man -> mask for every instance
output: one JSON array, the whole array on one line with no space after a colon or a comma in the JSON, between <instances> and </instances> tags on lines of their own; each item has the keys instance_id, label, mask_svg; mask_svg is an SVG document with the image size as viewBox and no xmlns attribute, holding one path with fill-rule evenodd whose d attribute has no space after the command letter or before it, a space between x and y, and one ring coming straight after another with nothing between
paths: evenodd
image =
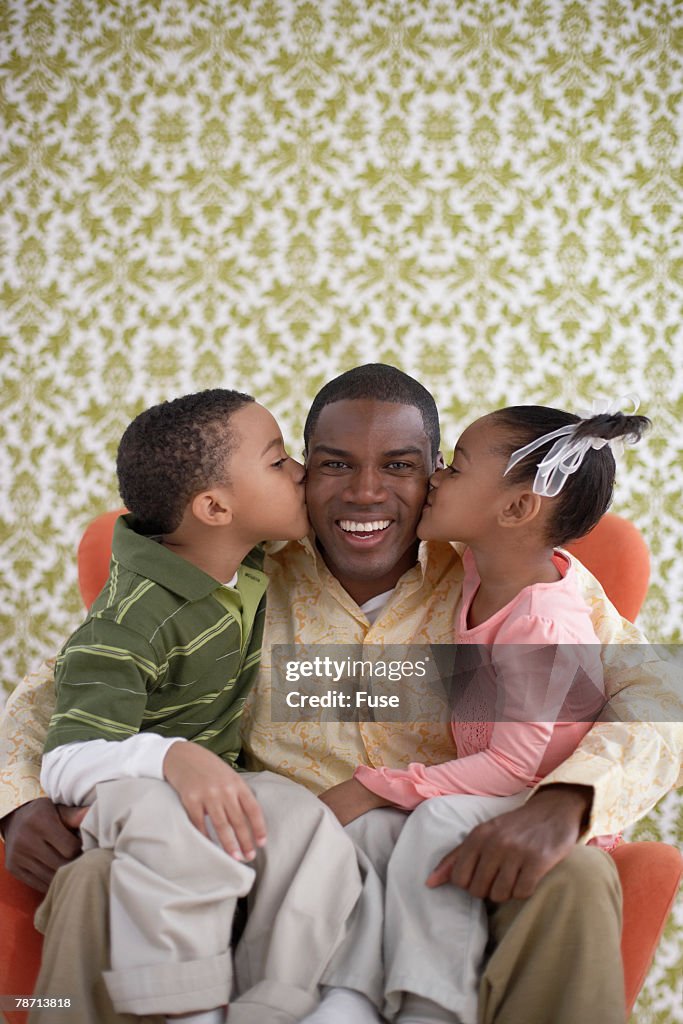
<instances>
[{"instance_id":1,"label":"man","mask_svg":"<svg viewBox=\"0 0 683 1024\"><path fill-rule=\"evenodd\" d=\"M266 566L271 578L261 678L247 714L245 740L250 767L266 767L302 782L318 793L361 832L370 793L348 785L334 793L359 763L404 767L413 759L433 764L456 756L446 727L341 723L278 725L269 721L270 645L277 643L449 643L463 574L459 554L448 544L417 544L415 529L438 454L438 418L432 398L417 382L391 367L371 363L335 378L314 400L305 428L308 512L317 539L290 543L272 554ZM494 899L490 920L495 949L485 969L480 992L480 1021L501 1024L624 1021L618 948L620 932L618 884L611 860L594 849L576 846L577 838L616 832L647 812L678 779L683 739L679 725L638 723L644 708L668 697L658 662L632 658L630 644L642 643L641 634L620 619L587 573L581 583L605 651L605 677L615 721L595 725L575 754L549 777L525 806L478 827L453 856L452 879L476 896ZM4 824L9 868L44 890L55 868L76 856L79 841L63 827L55 808L34 801L42 729L51 714L51 681L45 674L17 689L3 727L9 757L0 798L0 814L16 809ZM86 891L92 901L90 937L82 942L83 970L96 974L95 957L107 954L104 943L87 959L102 907L103 868L88 869L84 859L60 874L49 896L50 928L63 936L80 930ZM55 962L53 978L68 967Z\"/></svg>"}]
</instances>

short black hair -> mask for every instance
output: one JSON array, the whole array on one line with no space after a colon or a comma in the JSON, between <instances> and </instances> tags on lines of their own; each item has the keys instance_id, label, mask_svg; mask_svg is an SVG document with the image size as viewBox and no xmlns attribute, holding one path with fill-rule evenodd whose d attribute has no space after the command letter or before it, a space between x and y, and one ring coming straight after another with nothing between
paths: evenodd
<instances>
[{"instance_id":1,"label":"short black hair","mask_svg":"<svg viewBox=\"0 0 683 1024\"><path fill-rule=\"evenodd\" d=\"M438 412L434 399L428 390L414 378L392 365L380 363L371 363L359 366L345 372L325 384L313 400L304 427L304 452L308 451L309 443L322 409L328 405L344 400L368 399L384 402L413 406L420 411L426 434L430 442L432 460L435 460L439 449L440 435Z\"/></svg>"},{"instance_id":2,"label":"short black hair","mask_svg":"<svg viewBox=\"0 0 683 1024\"><path fill-rule=\"evenodd\" d=\"M149 535L170 533L179 526L188 503L197 494L209 487L226 482L226 451L234 441L234 434L230 428L230 420L234 413L247 403L255 401L252 396L228 389L209 389L174 399L149 408L136 417L125 430L118 448L116 466L121 498L128 509L136 518L139 530Z\"/></svg>"},{"instance_id":3,"label":"short black hair","mask_svg":"<svg viewBox=\"0 0 683 1024\"><path fill-rule=\"evenodd\" d=\"M598 449L592 448L588 450L579 468L567 478L555 501L555 510L548 525L547 541L554 546L562 546L587 534L606 512L612 502L616 465L611 449L608 445ZM555 408L539 406L516 406L495 411L491 415L496 425L502 427L507 436L500 445L496 444L495 451L508 458L516 451L533 441L564 426L576 424L575 438L592 437L608 439L622 438L633 442L639 440L651 423L647 417L620 413L595 415L582 420L579 416ZM556 438L529 454L510 470L504 479L512 485L533 481L538 465L548 453Z\"/></svg>"}]
</instances>

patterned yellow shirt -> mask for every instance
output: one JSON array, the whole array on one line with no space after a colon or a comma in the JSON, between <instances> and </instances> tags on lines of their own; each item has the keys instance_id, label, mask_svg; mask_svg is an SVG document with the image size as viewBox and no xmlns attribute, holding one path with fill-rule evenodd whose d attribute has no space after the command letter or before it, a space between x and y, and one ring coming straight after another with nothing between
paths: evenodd
<instances>
[{"instance_id":1,"label":"patterned yellow shirt","mask_svg":"<svg viewBox=\"0 0 683 1024\"><path fill-rule=\"evenodd\" d=\"M461 593L462 567L458 547L434 542L420 545L419 562L403 576L373 626L325 566L309 540L272 547L263 566L271 578L260 677L245 710L243 725L244 746L250 768L266 768L303 783L317 793L350 777L357 764L403 768L410 762L438 763L456 756L448 725L352 723L272 723L270 707L270 646L279 643L451 643L456 609ZM607 709L616 720L597 723L570 758L543 781L592 785L594 796L590 827L584 838L618 832L648 812L673 785L682 784L683 712L680 680L673 678L673 666L659 659L656 648L643 652L643 634L619 616L594 578L577 563L577 583L591 611L596 632L604 645L605 687L611 699ZM54 706L53 662L47 662L38 672L27 677L10 696L0 726L0 817L41 794L39 775L45 735Z\"/></svg>"},{"instance_id":2,"label":"patterned yellow shirt","mask_svg":"<svg viewBox=\"0 0 683 1024\"><path fill-rule=\"evenodd\" d=\"M435 765L457 755L448 725L311 722L272 723L271 717L270 647L274 644L358 643L372 645L411 643L451 643L463 575L459 546L435 542L421 543L418 563L401 578L389 601L372 625L325 565L308 540L290 543L268 553L264 566L270 581L260 680L249 697L242 724L244 747L249 768L264 768L285 775L318 793L349 778L358 764L404 768L412 761ZM656 647L644 648L644 636L614 610L597 581L577 562L577 584L590 610L594 628L602 643L606 690L611 699L607 713L623 721L601 722L592 728L575 753L543 781L586 784L595 788L590 828L583 838L618 832L648 812L673 785L682 784L683 712L680 680L672 679L673 666L659 659ZM651 723L654 707L661 722Z\"/></svg>"}]
</instances>

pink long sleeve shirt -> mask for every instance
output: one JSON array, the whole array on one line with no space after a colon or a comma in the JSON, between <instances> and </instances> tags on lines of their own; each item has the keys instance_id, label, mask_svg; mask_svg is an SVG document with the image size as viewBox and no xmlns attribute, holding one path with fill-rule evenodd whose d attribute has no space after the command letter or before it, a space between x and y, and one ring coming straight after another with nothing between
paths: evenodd
<instances>
[{"instance_id":1,"label":"pink long sleeve shirt","mask_svg":"<svg viewBox=\"0 0 683 1024\"><path fill-rule=\"evenodd\" d=\"M459 755L456 760L429 766L413 762L405 770L360 766L353 775L368 789L409 811L425 799L451 794L510 795L533 786L574 751L605 703L599 641L592 625L589 612L576 587L571 558L558 550L552 558L562 577L559 581L526 586L514 599L483 623L468 629L468 613L480 582L473 556L468 549L464 556L465 575L462 600L455 631L455 644L479 646L487 666L466 698L466 721L460 701L461 720L453 720L452 728ZM487 721L493 707L498 721Z\"/></svg>"}]
</instances>

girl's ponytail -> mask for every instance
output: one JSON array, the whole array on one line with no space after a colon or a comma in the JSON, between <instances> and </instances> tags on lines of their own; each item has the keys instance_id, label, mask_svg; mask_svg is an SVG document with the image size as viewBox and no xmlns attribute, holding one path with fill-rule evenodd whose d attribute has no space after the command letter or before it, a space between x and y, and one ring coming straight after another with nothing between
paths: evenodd
<instances>
[{"instance_id":1,"label":"girl's ponytail","mask_svg":"<svg viewBox=\"0 0 683 1024\"><path fill-rule=\"evenodd\" d=\"M637 415L620 412L597 414L584 419L576 426L573 436L578 439L588 437L600 438L610 441L620 439L633 444L639 441L651 425L650 419L644 416Z\"/></svg>"}]
</instances>

